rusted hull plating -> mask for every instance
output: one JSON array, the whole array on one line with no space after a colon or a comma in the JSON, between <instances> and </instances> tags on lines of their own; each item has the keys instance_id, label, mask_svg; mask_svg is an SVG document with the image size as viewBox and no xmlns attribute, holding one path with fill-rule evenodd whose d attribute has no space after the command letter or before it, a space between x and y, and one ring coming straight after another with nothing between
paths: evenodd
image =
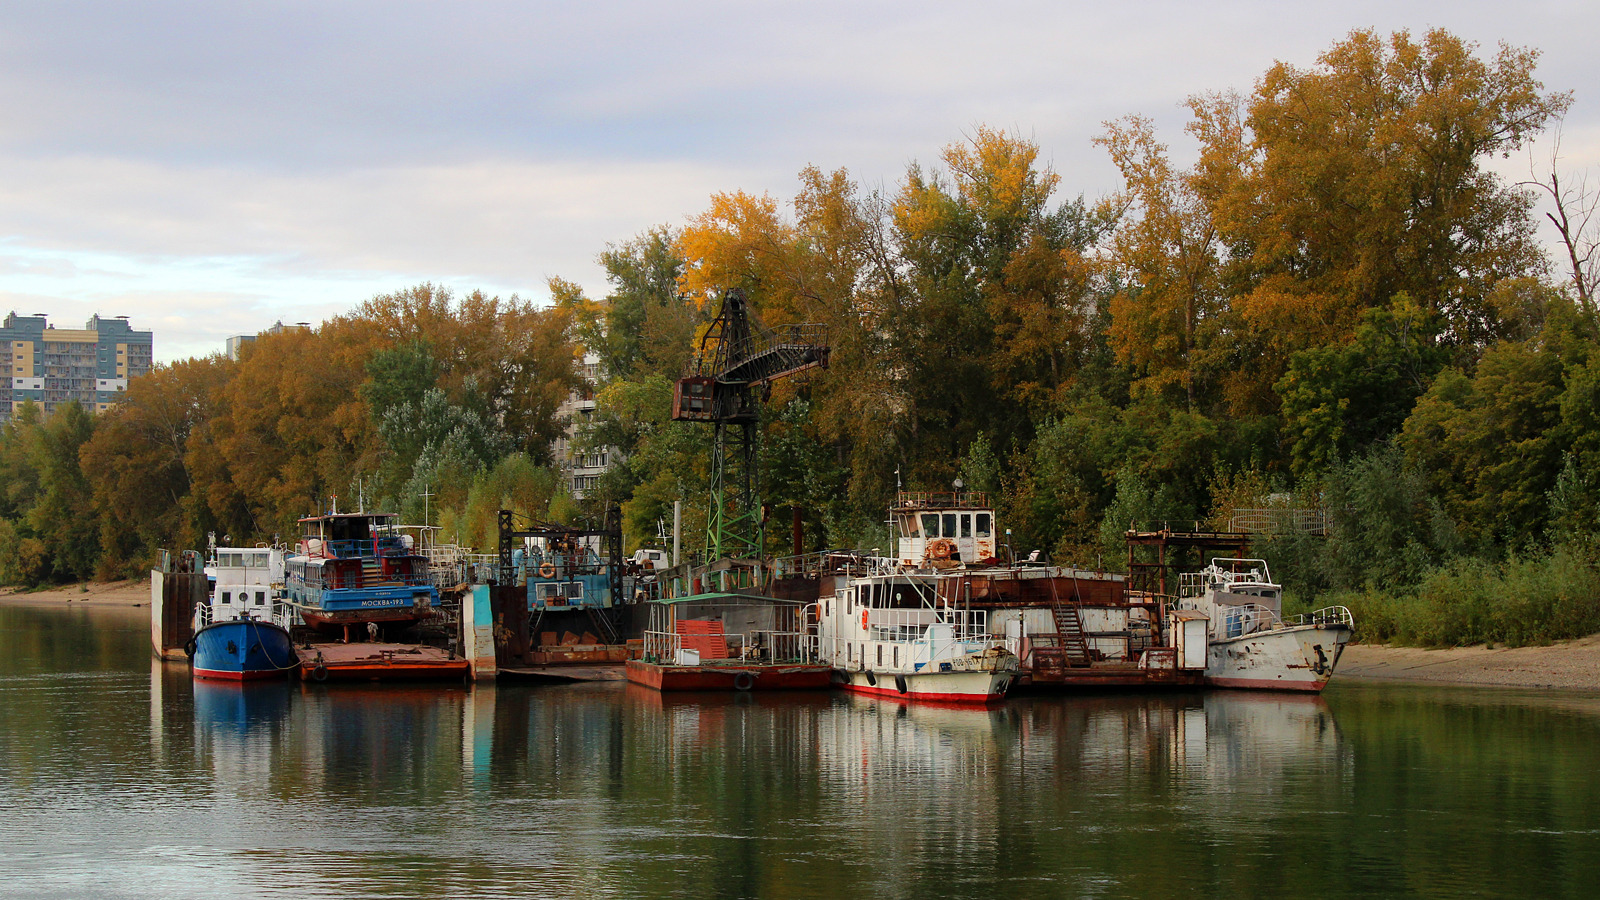
<instances>
[{"instance_id":1,"label":"rusted hull plating","mask_svg":"<svg viewBox=\"0 0 1600 900\"><path fill-rule=\"evenodd\" d=\"M1221 641L1213 641L1209 647L1205 682L1209 687L1320 692L1333 674L1344 647L1350 636L1350 630L1342 627L1308 626L1272 629Z\"/></svg>"},{"instance_id":2,"label":"rusted hull plating","mask_svg":"<svg viewBox=\"0 0 1600 900\"><path fill-rule=\"evenodd\" d=\"M299 669L302 679L315 682L336 681L399 681L460 679L471 674L471 662L435 647L416 645L375 644L353 644L318 644L299 651L301 661Z\"/></svg>"}]
</instances>

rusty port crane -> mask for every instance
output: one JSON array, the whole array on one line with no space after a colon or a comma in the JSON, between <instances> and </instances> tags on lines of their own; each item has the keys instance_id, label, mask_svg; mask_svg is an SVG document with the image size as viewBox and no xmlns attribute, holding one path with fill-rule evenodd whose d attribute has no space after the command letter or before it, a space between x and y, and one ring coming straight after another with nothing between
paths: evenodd
<instances>
[{"instance_id":1,"label":"rusty port crane","mask_svg":"<svg viewBox=\"0 0 1600 900\"><path fill-rule=\"evenodd\" d=\"M763 555L764 522L762 512L758 453L760 410L774 381L827 365L830 351L823 324L800 324L768 329L753 316L745 292L735 287L724 292L719 313L711 323L687 372L674 386L673 421L707 422L715 426L706 543L708 559L760 559Z\"/></svg>"}]
</instances>

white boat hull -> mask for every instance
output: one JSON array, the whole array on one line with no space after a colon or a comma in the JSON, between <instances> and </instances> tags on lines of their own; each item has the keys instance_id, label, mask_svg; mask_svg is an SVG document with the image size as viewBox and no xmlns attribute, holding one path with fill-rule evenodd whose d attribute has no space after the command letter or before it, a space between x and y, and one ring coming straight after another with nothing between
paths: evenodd
<instances>
[{"instance_id":1,"label":"white boat hull","mask_svg":"<svg viewBox=\"0 0 1600 900\"><path fill-rule=\"evenodd\" d=\"M1206 684L1213 687L1318 692L1325 687L1351 634L1350 628L1339 626L1305 625L1269 629L1234 638L1213 641L1209 646L1205 679Z\"/></svg>"},{"instance_id":2,"label":"white boat hull","mask_svg":"<svg viewBox=\"0 0 1600 900\"><path fill-rule=\"evenodd\" d=\"M1001 702L1016 675L1009 671L970 671L910 673L847 671L840 673L847 679L842 687L851 692L917 702L980 706Z\"/></svg>"}]
</instances>

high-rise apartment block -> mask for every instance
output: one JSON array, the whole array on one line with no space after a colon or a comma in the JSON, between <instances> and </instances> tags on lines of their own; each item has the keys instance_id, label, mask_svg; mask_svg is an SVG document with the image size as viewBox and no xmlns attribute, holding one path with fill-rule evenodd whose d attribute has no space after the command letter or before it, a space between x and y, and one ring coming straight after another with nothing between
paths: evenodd
<instances>
[{"instance_id":1,"label":"high-rise apartment block","mask_svg":"<svg viewBox=\"0 0 1600 900\"><path fill-rule=\"evenodd\" d=\"M134 331L125 317L107 319L94 315L82 330L49 327L45 315L21 316L9 313L0 329L0 347L4 348L9 377L0 378L0 419L8 418L19 404L31 400L39 404L47 415L66 401L77 400L89 412L103 412L117 402L130 381L149 372L153 362L153 337L150 331Z\"/></svg>"},{"instance_id":2,"label":"high-rise apartment block","mask_svg":"<svg viewBox=\"0 0 1600 900\"><path fill-rule=\"evenodd\" d=\"M581 359L577 361L576 372L581 383L558 408L557 417L564 425L564 432L556 438L552 450L554 459L566 477L573 497L581 500L594 488L600 477L617 460L617 450L613 447L606 447L587 453L577 452L579 432L592 421L596 407L595 394L603 375L599 358L595 353L585 352Z\"/></svg>"}]
</instances>

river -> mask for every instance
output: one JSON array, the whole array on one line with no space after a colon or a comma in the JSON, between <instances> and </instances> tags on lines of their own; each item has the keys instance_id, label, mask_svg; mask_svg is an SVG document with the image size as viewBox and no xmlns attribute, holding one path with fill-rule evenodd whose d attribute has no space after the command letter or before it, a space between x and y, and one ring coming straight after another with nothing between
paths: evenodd
<instances>
[{"instance_id":1,"label":"river","mask_svg":"<svg viewBox=\"0 0 1600 900\"><path fill-rule=\"evenodd\" d=\"M359 687L282 683L251 686L193 684L185 667L151 660L145 609L71 610L0 606L0 896L40 898L451 897L1152 897L1593 896L1600 881L1600 696L1337 682L1321 697L1219 692L1022 698L989 712L924 708L834 694L671 696L625 686Z\"/></svg>"}]
</instances>

